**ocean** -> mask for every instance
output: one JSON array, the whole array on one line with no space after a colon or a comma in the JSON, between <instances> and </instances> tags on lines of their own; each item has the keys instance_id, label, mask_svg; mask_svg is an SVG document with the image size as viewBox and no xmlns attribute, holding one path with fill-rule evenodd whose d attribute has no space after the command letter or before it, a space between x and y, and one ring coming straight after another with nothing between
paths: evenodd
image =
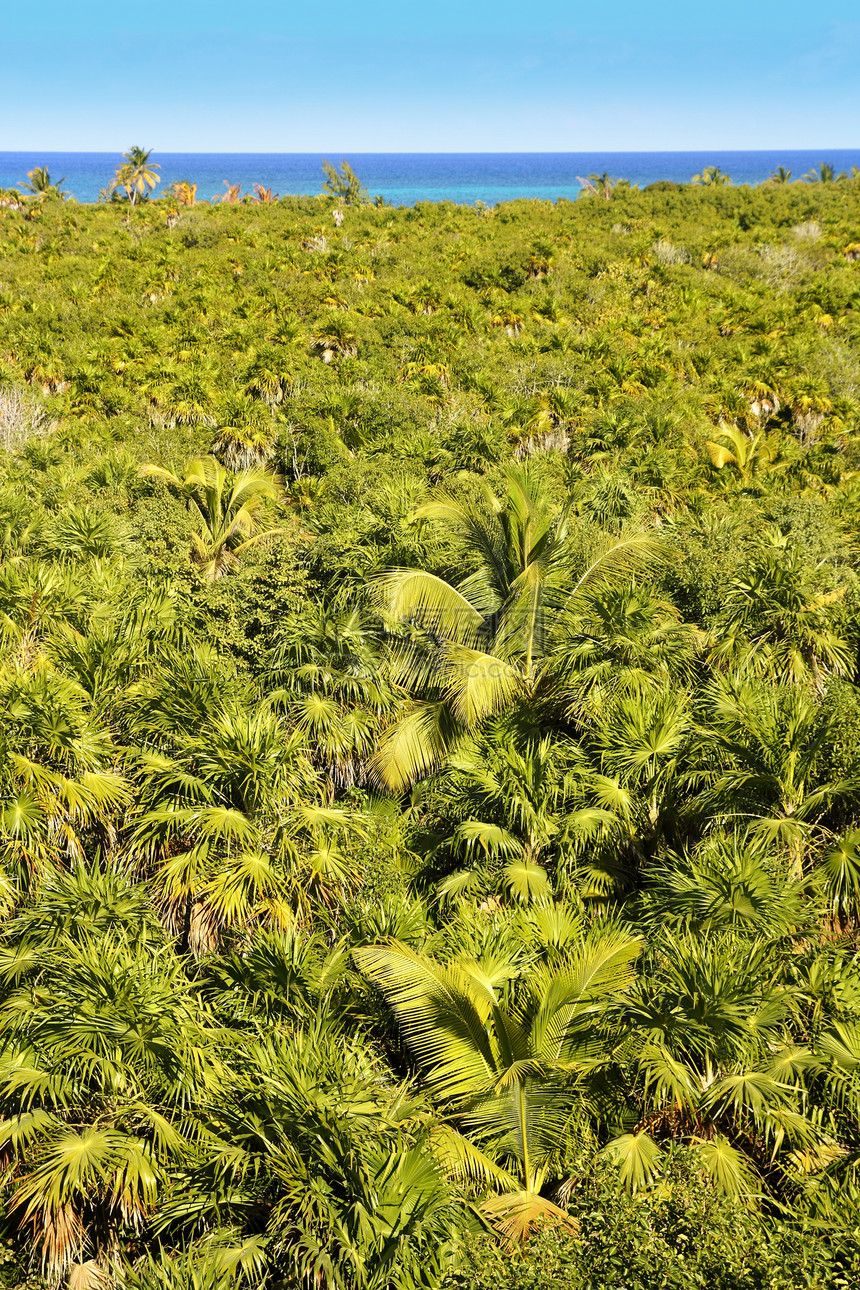
<instances>
[{"instance_id":1,"label":"ocean","mask_svg":"<svg viewBox=\"0 0 860 1290\"><path fill-rule=\"evenodd\" d=\"M580 191L579 177L604 172L643 186L658 180L687 182L707 165L716 165L739 184L763 182L779 165L788 168L796 179L824 160L840 171L860 165L860 150L819 149L810 150L594 153L350 153L348 159L370 191L397 205L412 205L421 201L447 201L469 204L482 201L490 205L521 198L543 199L576 198ZM225 183L240 184L247 193L256 182L282 195L319 193L323 182L322 154L224 153L153 153L151 159L160 165L161 181L156 194L177 181L187 180L198 185L198 198L209 198L223 191ZM46 152L0 152L0 188L20 186L34 166L45 166L79 202L95 202L122 159L116 153ZM327 155L330 161L339 162L343 155L334 150Z\"/></svg>"}]
</instances>

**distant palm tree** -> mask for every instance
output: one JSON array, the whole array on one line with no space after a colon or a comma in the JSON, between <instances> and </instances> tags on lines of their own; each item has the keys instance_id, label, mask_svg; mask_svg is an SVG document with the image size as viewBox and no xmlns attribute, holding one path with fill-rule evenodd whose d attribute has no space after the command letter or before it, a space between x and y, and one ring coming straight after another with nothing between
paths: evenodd
<instances>
[{"instance_id":1,"label":"distant palm tree","mask_svg":"<svg viewBox=\"0 0 860 1290\"><path fill-rule=\"evenodd\" d=\"M127 153L123 153L124 163L119 166L109 186L109 192L116 193L119 189L123 190L131 205L135 205L140 201L145 200L160 181L158 171L160 166L149 161L151 150L145 150L137 146L132 146Z\"/></svg>"},{"instance_id":2,"label":"distant palm tree","mask_svg":"<svg viewBox=\"0 0 860 1290\"><path fill-rule=\"evenodd\" d=\"M709 166L704 168L701 174L697 174L692 177L691 183L695 185L712 186L721 186L731 184L731 176L725 173L717 166Z\"/></svg>"},{"instance_id":3,"label":"distant palm tree","mask_svg":"<svg viewBox=\"0 0 860 1290\"><path fill-rule=\"evenodd\" d=\"M848 177L845 172L841 172L837 175L834 167L831 163L820 162L817 171L814 167L802 177L804 180L810 182L831 183L846 179Z\"/></svg>"},{"instance_id":4,"label":"distant palm tree","mask_svg":"<svg viewBox=\"0 0 860 1290\"><path fill-rule=\"evenodd\" d=\"M608 201L617 182L606 171L600 174L594 173L586 178L578 177L578 181L587 195L601 195Z\"/></svg>"},{"instance_id":5,"label":"distant palm tree","mask_svg":"<svg viewBox=\"0 0 860 1290\"><path fill-rule=\"evenodd\" d=\"M791 180L791 170L779 165L770 175L770 181L775 184L788 184Z\"/></svg>"},{"instance_id":6,"label":"distant palm tree","mask_svg":"<svg viewBox=\"0 0 860 1290\"><path fill-rule=\"evenodd\" d=\"M64 198L69 195L61 191L60 186L65 180L65 176L55 183L51 179L49 171L44 167L37 167L27 173L28 183L23 183L22 186L34 200L43 200L48 197L57 197Z\"/></svg>"},{"instance_id":7,"label":"distant palm tree","mask_svg":"<svg viewBox=\"0 0 860 1290\"><path fill-rule=\"evenodd\" d=\"M241 188L240 184L232 184L226 180L223 183L226 189L225 193L213 196L212 200L213 204L219 202L230 204L237 204L242 200L240 196Z\"/></svg>"},{"instance_id":8,"label":"distant palm tree","mask_svg":"<svg viewBox=\"0 0 860 1290\"><path fill-rule=\"evenodd\" d=\"M173 185L173 192L174 196L181 206L193 207L196 203L197 183L193 184L186 180L178 181Z\"/></svg>"}]
</instances>

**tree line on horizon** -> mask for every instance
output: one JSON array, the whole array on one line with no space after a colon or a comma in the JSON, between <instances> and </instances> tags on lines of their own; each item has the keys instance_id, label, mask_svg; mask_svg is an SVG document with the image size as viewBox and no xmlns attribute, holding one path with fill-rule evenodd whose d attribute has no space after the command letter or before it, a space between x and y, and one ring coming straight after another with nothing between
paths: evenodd
<instances>
[{"instance_id":1,"label":"tree line on horizon","mask_svg":"<svg viewBox=\"0 0 860 1290\"><path fill-rule=\"evenodd\" d=\"M133 206L150 199L160 180L158 163L151 162L151 151L135 146L126 153L113 178L100 195L101 201L124 201ZM242 194L242 186L223 180L225 192L206 199L197 197L197 183L180 179L162 197L183 207L190 207L200 202L236 204L269 204L280 199L278 194L258 182L253 185L251 192ZM384 205L384 198L378 195L372 198L346 158L338 167L323 158L322 168L325 176L322 195L332 196L345 206L367 204ZM48 198L65 200L71 195L61 189L65 178L55 182L46 167L37 167L27 173L27 181L19 188L0 190L0 205L40 202ZM832 163L822 162L797 180L791 180L791 170L781 166L775 169L764 184L786 184L794 182L839 183L860 179L860 167L852 167L851 172L837 172ZM600 196L609 201L614 190L638 189L637 185L604 172L578 178L582 196ZM712 164L691 178L691 184L709 187L716 187L732 184L731 176ZM671 183L675 181L655 181L659 183Z\"/></svg>"}]
</instances>

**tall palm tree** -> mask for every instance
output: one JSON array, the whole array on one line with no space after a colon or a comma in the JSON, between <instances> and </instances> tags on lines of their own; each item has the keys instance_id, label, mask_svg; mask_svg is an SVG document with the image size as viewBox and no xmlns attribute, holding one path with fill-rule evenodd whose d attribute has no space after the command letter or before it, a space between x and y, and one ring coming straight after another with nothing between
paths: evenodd
<instances>
[{"instance_id":1,"label":"tall palm tree","mask_svg":"<svg viewBox=\"0 0 860 1290\"><path fill-rule=\"evenodd\" d=\"M123 155L124 163L119 166L109 186L109 191L114 193L121 189L124 193L132 206L145 200L160 181L158 173L160 165L150 162L151 150L146 150L134 145Z\"/></svg>"},{"instance_id":2,"label":"tall palm tree","mask_svg":"<svg viewBox=\"0 0 860 1290\"><path fill-rule=\"evenodd\" d=\"M455 585L432 573L414 569L392 569L378 576L378 594L391 618L412 632L394 653L394 677L420 697L411 710L387 732L375 760L377 775L390 789L400 790L441 763L463 735L491 716L521 701L539 705L558 685L553 633L555 624L575 611L586 588L646 562L656 551L655 541L640 533L614 538L593 538L583 559L568 511L554 513L547 496L527 470L507 468L502 498L485 487L483 506L447 498L420 507L415 517L443 524L457 540L469 573Z\"/></svg>"},{"instance_id":3,"label":"tall palm tree","mask_svg":"<svg viewBox=\"0 0 860 1290\"><path fill-rule=\"evenodd\" d=\"M202 531L192 536L194 559L208 580L214 580L230 572L244 552L280 533L282 528L261 527L259 513L265 501L278 499L280 491L274 477L252 468L233 476L212 456L190 459L181 477L162 467L151 464L142 467L142 475L163 480L179 492L198 513L203 524Z\"/></svg>"}]
</instances>

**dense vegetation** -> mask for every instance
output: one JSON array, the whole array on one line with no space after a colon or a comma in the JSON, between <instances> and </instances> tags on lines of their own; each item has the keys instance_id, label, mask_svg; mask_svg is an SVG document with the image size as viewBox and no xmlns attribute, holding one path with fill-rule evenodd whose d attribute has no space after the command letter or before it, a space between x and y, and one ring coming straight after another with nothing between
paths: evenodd
<instances>
[{"instance_id":1,"label":"dense vegetation","mask_svg":"<svg viewBox=\"0 0 860 1290\"><path fill-rule=\"evenodd\" d=\"M860 691L860 184L855 180L761 186L601 186L575 203L518 202L496 208L336 206L336 196L213 206L168 198L83 207L62 200L46 178L39 197L0 209L0 629L3 637L0 787L0 1093L5 1281L213 1288L249 1284L379 1290L389 1287L847 1287L860 1275Z\"/></svg>"}]
</instances>

